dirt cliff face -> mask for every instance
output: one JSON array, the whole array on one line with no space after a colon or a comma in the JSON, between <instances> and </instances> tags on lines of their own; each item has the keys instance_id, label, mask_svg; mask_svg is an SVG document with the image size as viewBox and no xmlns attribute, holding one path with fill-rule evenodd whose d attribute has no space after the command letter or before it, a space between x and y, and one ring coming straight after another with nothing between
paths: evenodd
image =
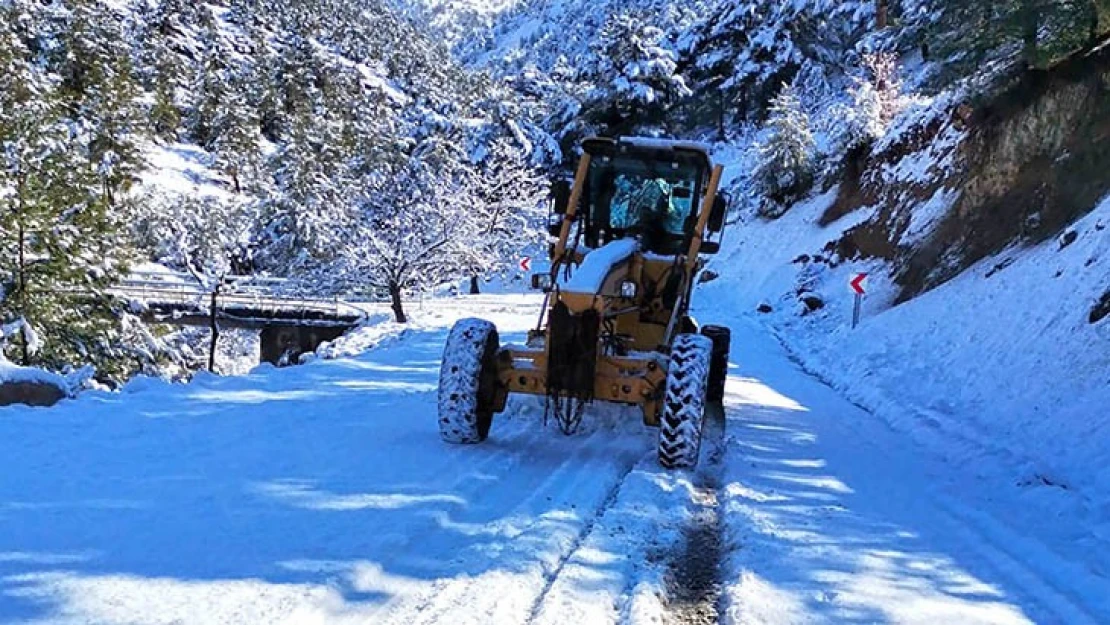
<instances>
[{"instance_id":1,"label":"dirt cliff face","mask_svg":"<svg viewBox=\"0 0 1110 625\"><path fill-rule=\"evenodd\" d=\"M905 301L954 277L973 263L1014 243L1035 244L1055 235L1110 194L1110 41L1108 37L1100 47L1074 56L1047 70L1025 73L978 102L955 105L944 118L924 120L899 143L885 146L867 156L865 165L845 168L848 179L841 186L841 196L826 217L827 222L862 206L875 206L876 215L830 246L844 257L878 257L893 261L896 282L903 288L897 301ZM885 173L917 155L942 161L950 155L946 151L953 131L963 134L951 154L952 167L931 169L911 179L893 179ZM926 211L929 200L950 193L950 207L924 232L913 226L916 213Z\"/></svg>"}]
</instances>

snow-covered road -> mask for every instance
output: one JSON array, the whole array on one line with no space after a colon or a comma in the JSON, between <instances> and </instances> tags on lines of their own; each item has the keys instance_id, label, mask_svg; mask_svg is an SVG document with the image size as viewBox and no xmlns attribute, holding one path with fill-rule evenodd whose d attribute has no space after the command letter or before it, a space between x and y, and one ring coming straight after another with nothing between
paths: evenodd
<instances>
[{"instance_id":1,"label":"snow-covered road","mask_svg":"<svg viewBox=\"0 0 1110 625\"><path fill-rule=\"evenodd\" d=\"M750 320L735 319L725 430L706 445L698 472L666 472L655 465L654 432L641 426L637 412L614 408L593 409L580 435L568 438L542 423L542 402L515 398L484 446L450 447L438 441L434 405L440 350L453 319L478 314L499 324L503 342L521 339L539 307L535 297L487 296L427 304L418 324L357 357L231 378L201 377L189 385L133 384L122 394L88 394L51 410L0 409L0 623L640 623L696 620L707 612L684 602L713 601L716 595L688 587L706 578L689 568L712 565L703 552L718 549L703 533L720 531L721 620L738 623L861 622L1107 622L1110 587L1099 565L1066 561L1005 519L1005 502L978 487L955 489L963 469L936 461L793 365L778 345Z\"/></svg>"}]
</instances>

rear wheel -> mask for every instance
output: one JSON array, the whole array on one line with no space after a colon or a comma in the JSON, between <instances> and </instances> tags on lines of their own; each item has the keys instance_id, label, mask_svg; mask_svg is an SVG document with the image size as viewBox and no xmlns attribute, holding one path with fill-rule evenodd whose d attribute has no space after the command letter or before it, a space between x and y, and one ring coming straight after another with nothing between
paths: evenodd
<instances>
[{"instance_id":1,"label":"rear wheel","mask_svg":"<svg viewBox=\"0 0 1110 625\"><path fill-rule=\"evenodd\" d=\"M672 348L664 398L661 414L658 444L658 456L660 464L667 468L685 468L695 466L698 460L704 422L711 354L713 345L709 338L695 334L681 334L676 338Z\"/></svg>"},{"instance_id":2,"label":"rear wheel","mask_svg":"<svg viewBox=\"0 0 1110 625\"><path fill-rule=\"evenodd\" d=\"M712 341L712 351L710 363L707 397L710 402L717 403L723 402L728 369L731 338L730 329L724 326L708 325L702 328L701 334Z\"/></svg>"},{"instance_id":3,"label":"rear wheel","mask_svg":"<svg viewBox=\"0 0 1110 625\"><path fill-rule=\"evenodd\" d=\"M440 374L438 398L439 428L442 440L451 443L472 444L482 442L487 438L491 426L498 383L496 358L499 347L499 338L496 328L492 323L479 319L462 319L455 324L449 334L444 351Z\"/></svg>"}]
</instances>

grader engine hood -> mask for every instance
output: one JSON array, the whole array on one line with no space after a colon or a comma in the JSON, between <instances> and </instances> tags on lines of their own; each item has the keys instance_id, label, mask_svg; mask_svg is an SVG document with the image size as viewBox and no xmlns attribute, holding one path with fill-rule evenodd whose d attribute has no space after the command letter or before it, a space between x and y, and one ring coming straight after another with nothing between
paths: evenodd
<instances>
[{"instance_id":1,"label":"grader engine hood","mask_svg":"<svg viewBox=\"0 0 1110 625\"><path fill-rule=\"evenodd\" d=\"M580 314L593 307L595 297L615 297L620 295L620 286L628 276L632 259L639 250L639 242L635 239L620 239L611 242L600 248L586 254L581 265L574 270L570 278L559 284L560 301L566 304L571 313Z\"/></svg>"}]
</instances>

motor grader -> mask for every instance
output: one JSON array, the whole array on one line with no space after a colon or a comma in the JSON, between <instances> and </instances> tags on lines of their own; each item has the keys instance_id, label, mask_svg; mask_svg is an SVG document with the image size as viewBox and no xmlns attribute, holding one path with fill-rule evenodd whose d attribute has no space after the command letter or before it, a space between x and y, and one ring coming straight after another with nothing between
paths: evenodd
<instances>
[{"instance_id":1,"label":"motor grader","mask_svg":"<svg viewBox=\"0 0 1110 625\"><path fill-rule=\"evenodd\" d=\"M501 346L496 326L482 319L462 319L452 328L446 341L439 382L438 415L441 438L450 443L480 443L487 438L494 414L504 411L509 394L520 393L546 397L545 418L553 417L564 433L572 434L581 423L585 409L593 400L640 406L645 425L658 427L658 461L667 468L691 467L697 463L707 406L723 398L729 347L729 329L717 325L699 329L689 314L691 296L705 255L718 252L726 213L726 200L717 192L723 168L713 165L705 147L688 142L637 138L590 138L581 143L582 154L573 183L555 183L552 191L550 271L532 276L532 286L547 293L538 322L523 345Z\"/></svg>"}]
</instances>

